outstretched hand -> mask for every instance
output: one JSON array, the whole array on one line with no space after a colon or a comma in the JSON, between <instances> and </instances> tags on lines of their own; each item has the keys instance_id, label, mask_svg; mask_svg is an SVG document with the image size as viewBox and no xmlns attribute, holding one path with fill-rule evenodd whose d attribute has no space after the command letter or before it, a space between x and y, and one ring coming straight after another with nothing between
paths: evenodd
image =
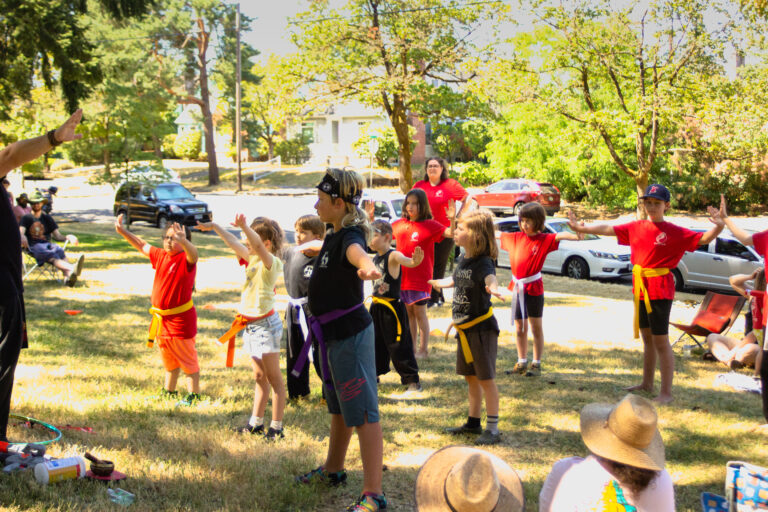
<instances>
[{"instance_id":1,"label":"outstretched hand","mask_svg":"<svg viewBox=\"0 0 768 512\"><path fill-rule=\"evenodd\" d=\"M62 142L66 142L82 138L83 134L76 134L75 129L82 119L83 113L82 109L78 109L56 130L54 136L57 141Z\"/></svg>"},{"instance_id":2,"label":"outstretched hand","mask_svg":"<svg viewBox=\"0 0 768 512\"><path fill-rule=\"evenodd\" d=\"M172 237L175 242L180 244L186 241L186 237L184 228L177 222L174 222L171 226Z\"/></svg>"},{"instance_id":3,"label":"outstretched hand","mask_svg":"<svg viewBox=\"0 0 768 512\"><path fill-rule=\"evenodd\" d=\"M456 214L456 204L455 200L451 199L450 199L447 204L446 209L446 214L448 219L454 219Z\"/></svg>"},{"instance_id":4,"label":"outstretched hand","mask_svg":"<svg viewBox=\"0 0 768 512\"><path fill-rule=\"evenodd\" d=\"M711 206L708 206L707 209L709 216L709 221L718 226L725 226L724 216L722 214L722 208L719 210Z\"/></svg>"},{"instance_id":5,"label":"outstretched hand","mask_svg":"<svg viewBox=\"0 0 768 512\"><path fill-rule=\"evenodd\" d=\"M363 208L367 215L370 222L374 221L375 215L375 206L373 200L365 200L364 203Z\"/></svg>"},{"instance_id":6,"label":"outstretched hand","mask_svg":"<svg viewBox=\"0 0 768 512\"><path fill-rule=\"evenodd\" d=\"M574 232L579 233L583 233L581 229L584 225L584 223L579 221L578 220L572 209L569 209L568 216L568 225ZM582 237L583 239L583 234Z\"/></svg>"},{"instance_id":7,"label":"outstretched hand","mask_svg":"<svg viewBox=\"0 0 768 512\"><path fill-rule=\"evenodd\" d=\"M493 285L486 285L486 291L493 296L500 300L505 301L507 296L511 294L506 288L499 288L498 284L494 283Z\"/></svg>"},{"instance_id":8,"label":"outstretched hand","mask_svg":"<svg viewBox=\"0 0 768 512\"><path fill-rule=\"evenodd\" d=\"M116 232L120 234L121 232L125 230L125 228L123 224L124 218L124 214L120 213L117 217L114 224L115 226Z\"/></svg>"},{"instance_id":9,"label":"outstretched hand","mask_svg":"<svg viewBox=\"0 0 768 512\"><path fill-rule=\"evenodd\" d=\"M437 291L441 291L442 288L439 283L439 280L431 279L432 280L428 280L428 284L429 284Z\"/></svg>"},{"instance_id":10,"label":"outstretched hand","mask_svg":"<svg viewBox=\"0 0 768 512\"><path fill-rule=\"evenodd\" d=\"M421 264L424 259L424 252L422 248L418 246L417 246L414 250L412 257L413 262L417 266Z\"/></svg>"},{"instance_id":11,"label":"outstretched hand","mask_svg":"<svg viewBox=\"0 0 768 512\"><path fill-rule=\"evenodd\" d=\"M198 221L196 225L197 229L204 232L212 231L214 228L214 223L212 222L202 222Z\"/></svg>"},{"instance_id":12,"label":"outstretched hand","mask_svg":"<svg viewBox=\"0 0 768 512\"><path fill-rule=\"evenodd\" d=\"M238 228L242 230L243 229L247 226L245 214L239 213L235 215L235 219L232 223L233 226Z\"/></svg>"},{"instance_id":13,"label":"outstretched hand","mask_svg":"<svg viewBox=\"0 0 768 512\"><path fill-rule=\"evenodd\" d=\"M361 268L357 270L358 277L362 280L376 280L381 278L382 276L381 272L375 267L369 268Z\"/></svg>"},{"instance_id":14,"label":"outstretched hand","mask_svg":"<svg viewBox=\"0 0 768 512\"><path fill-rule=\"evenodd\" d=\"M720 209L720 214L723 219L727 217L728 216L727 211L727 207L726 200L724 194L721 194Z\"/></svg>"}]
</instances>

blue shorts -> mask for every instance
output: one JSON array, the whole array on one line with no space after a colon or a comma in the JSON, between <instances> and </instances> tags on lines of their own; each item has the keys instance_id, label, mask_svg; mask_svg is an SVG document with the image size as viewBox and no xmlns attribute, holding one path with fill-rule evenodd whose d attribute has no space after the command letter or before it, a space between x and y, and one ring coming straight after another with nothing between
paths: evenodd
<instances>
[{"instance_id":1,"label":"blue shorts","mask_svg":"<svg viewBox=\"0 0 768 512\"><path fill-rule=\"evenodd\" d=\"M331 414L341 414L347 427L360 426L367 422L374 423L379 421L373 325L369 324L365 329L348 338L327 342L328 358L332 380L332 383L324 383L328 409Z\"/></svg>"},{"instance_id":2,"label":"blue shorts","mask_svg":"<svg viewBox=\"0 0 768 512\"><path fill-rule=\"evenodd\" d=\"M54 260L61 260L65 259L65 254L64 249L57 245L49 242L42 243L39 243L29 246L29 251L36 260L38 264L40 264Z\"/></svg>"},{"instance_id":3,"label":"blue shorts","mask_svg":"<svg viewBox=\"0 0 768 512\"><path fill-rule=\"evenodd\" d=\"M270 316L251 323L246 326L243 332L243 349L253 358L262 359L264 354L275 353L279 353L281 348L282 332L283 328L281 319L279 314L276 312Z\"/></svg>"}]
</instances>

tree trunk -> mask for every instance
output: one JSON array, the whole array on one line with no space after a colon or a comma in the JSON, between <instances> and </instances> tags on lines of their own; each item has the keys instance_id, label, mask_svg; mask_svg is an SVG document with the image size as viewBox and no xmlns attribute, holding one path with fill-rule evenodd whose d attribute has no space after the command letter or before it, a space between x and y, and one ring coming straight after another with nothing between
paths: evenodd
<instances>
[{"instance_id":1,"label":"tree trunk","mask_svg":"<svg viewBox=\"0 0 768 512\"><path fill-rule=\"evenodd\" d=\"M274 140L271 138L267 140L268 154L268 161L271 161L274 157L274 152L275 144Z\"/></svg>"},{"instance_id":2,"label":"tree trunk","mask_svg":"<svg viewBox=\"0 0 768 512\"><path fill-rule=\"evenodd\" d=\"M108 176L110 173L111 156L109 146L110 138L109 140L110 120L108 116L105 120L105 140L103 146L102 154L102 158L104 166L104 173Z\"/></svg>"},{"instance_id":3,"label":"tree trunk","mask_svg":"<svg viewBox=\"0 0 768 512\"><path fill-rule=\"evenodd\" d=\"M636 217L639 221L647 218L645 210L642 208L641 197L643 196L648 185L648 173L639 169L636 178L637 202Z\"/></svg>"},{"instance_id":4,"label":"tree trunk","mask_svg":"<svg viewBox=\"0 0 768 512\"><path fill-rule=\"evenodd\" d=\"M212 116L210 109L210 99L207 70L207 60L206 55L209 41L210 33L204 30L204 21L198 18L198 26L201 32L198 38L198 63L200 75L200 94L201 104L200 106L203 118L203 128L206 144L206 150L209 167L209 185L215 185L219 183L219 172L216 159L214 136L214 130Z\"/></svg>"},{"instance_id":5,"label":"tree trunk","mask_svg":"<svg viewBox=\"0 0 768 512\"><path fill-rule=\"evenodd\" d=\"M395 96L392 105L392 111L390 119L398 141L399 169L399 185L402 192L406 193L413 187L413 179L411 165L411 143L406 111L403 101L399 96Z\"/></svg>"},{"instance_id":6,"label":"tree trunk","mask_svg":"<svg viewBox=\"0 0 768 512\"><path fill-rule=\"evenodd\" d=\"M162 153L162 143L161 139L154 134L152 136L154 151L155 156L159 159L162 159L163 154Z\"/></svg>"}]
</instances>

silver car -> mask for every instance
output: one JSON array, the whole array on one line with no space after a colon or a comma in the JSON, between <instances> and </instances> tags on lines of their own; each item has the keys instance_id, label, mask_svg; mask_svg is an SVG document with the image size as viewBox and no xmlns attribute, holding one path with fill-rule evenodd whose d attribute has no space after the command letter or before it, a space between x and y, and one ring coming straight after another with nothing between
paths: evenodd
<instances>
[{"instance_id":1,"label":"silver car","mask_svg":"<svg viewBox=\"0 0 768 512\"><path fill-rule=\"evenodd\" d=\"M585 239L576 241L564 240L559 243L559 249L548 254L543 266L542 270L547 272L564 275L578 279L596 278L605 279L617 278L631 274L630 251L629 246L620 246L613 237L600 237L596 235L585 235ZM501 249L500 242L500 233L507 232L519 232L518 217L495 219L497 244L499 251L497 266L509 268L509 254ZM564 231L571 231L565 219L549 219L545 222L544 233L556 233Z\"/></svg>"},{"instance_id":2,"label":"silver car","mask_svg":"<svg viewBox=\"0 0 768 512\"><path fill-rule=\"evenodd\" d=\"M763 258L751 247L747 247L731 236L723 234L718 237L708 245L700 246L698 250L685 253L677 268L672 271L676 288L679 292L686 288L699 288L728 291L732 291L729 281L729 277L735 274L750 274L755 270L764 266Z\"/></svg>"}]
</instances>

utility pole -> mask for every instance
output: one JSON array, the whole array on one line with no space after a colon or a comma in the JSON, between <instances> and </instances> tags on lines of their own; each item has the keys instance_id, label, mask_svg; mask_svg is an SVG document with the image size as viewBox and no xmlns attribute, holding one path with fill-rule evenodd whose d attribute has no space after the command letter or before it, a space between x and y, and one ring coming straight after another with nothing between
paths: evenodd
<instances>
[{"instance_id":1,"label":"utility pole","mask_svg":"<svg viewBox=\"0 0 768 512\"><path fill-rule=\"evenodd\" d=\"M240 34L241 30L240 11L240 3L237 3L236 12L236 79L235 84L236 106L236 111L235 126L236 136L237 188L238 192L242 191L242 177L241 158L242 146L241 113L241 55Z\"/></svg>"}]
</instances>

